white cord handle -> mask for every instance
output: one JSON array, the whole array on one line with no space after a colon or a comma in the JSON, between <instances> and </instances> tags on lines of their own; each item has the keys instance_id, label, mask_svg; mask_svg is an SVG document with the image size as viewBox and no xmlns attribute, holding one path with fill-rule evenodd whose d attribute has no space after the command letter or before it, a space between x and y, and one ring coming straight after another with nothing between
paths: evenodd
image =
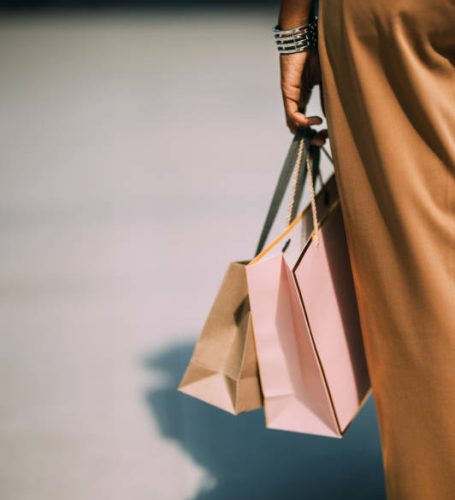
<instances>
[{"instance_id":1,"label":"white cord handle","mask_svg":"<svg viewBox=\"0 0 455 500\"><path fill-rule=\"evenodd\" d=\"M305 138L302 137L299 143L297 155L293 170L292 191L288 208L287 225L289 225L292 221L292 215L296 201L296 192L302 168L302 157L305 156L305 164L307 169L310 187L311 199L311 205L313 225L311 236L317 245L319 242L319 226L316 201L316 196L314 186L312 158L311 159L309 148L305 148Z\"/></svg>"}]
</instances>

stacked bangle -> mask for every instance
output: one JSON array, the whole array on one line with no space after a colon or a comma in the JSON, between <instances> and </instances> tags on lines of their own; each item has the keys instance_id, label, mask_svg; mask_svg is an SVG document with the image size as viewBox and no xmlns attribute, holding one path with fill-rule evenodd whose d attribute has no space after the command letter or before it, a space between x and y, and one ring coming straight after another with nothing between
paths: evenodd
<instances>
[{"instance_id":1,"label":"stacked bangle","mask_svg":"<svg viewBox=\"0 0 455 500\"><path fill-rule=\"evenodd\" d=\"M286 30L281 30L278 24L273 29L273 31L275 40L279 53L288 54L307 51L312 48L317 48L317 17L314 20L305 25L300 26L294 29Z\"/></svg>"}]
</instances>

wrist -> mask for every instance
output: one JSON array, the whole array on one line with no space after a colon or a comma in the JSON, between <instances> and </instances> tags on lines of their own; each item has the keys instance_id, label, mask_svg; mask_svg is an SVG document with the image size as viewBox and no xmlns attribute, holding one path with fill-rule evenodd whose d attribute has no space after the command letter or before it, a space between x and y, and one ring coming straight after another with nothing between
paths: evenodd
<instances>
[{"instance_id":1,"label":"wrist","mask_svg":"<svg viewBox=\"0 0 455 500\"><path fill-rule=\"evenodd\" d=\"M303 52L307 51L311 49L317 48L317 19L315 17L309 22L292 29L283 29L280 25L276 25L273 30L276 45L280 54L289 54Z\"/></svg>"}]
</instances>

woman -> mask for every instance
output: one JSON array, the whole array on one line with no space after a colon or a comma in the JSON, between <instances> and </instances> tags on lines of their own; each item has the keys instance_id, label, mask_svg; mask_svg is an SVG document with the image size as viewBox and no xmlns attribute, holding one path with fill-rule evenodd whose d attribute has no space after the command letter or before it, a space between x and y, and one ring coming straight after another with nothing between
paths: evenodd
<instances>
[{"instance_id":1,"label":"woman","mask_svg":"<svg viewBox=\"0 0 455 500\"><path fill-rule=\"evenodd\" d=\"M287 123L291 130L322 123L320 117L305 117L305 108L312 86L321 82L324 104L358 300L367 358L378 413L388 496L389 500L450 500L455 498L455 94L455 3L449 0L319 0L317 48L280 54L282 90ZM312 0L282 0L277 32L307 25L312 19L314 6ZM314 140L320 145L326 140L323 132Z\"/></svg>"}]
</instances>

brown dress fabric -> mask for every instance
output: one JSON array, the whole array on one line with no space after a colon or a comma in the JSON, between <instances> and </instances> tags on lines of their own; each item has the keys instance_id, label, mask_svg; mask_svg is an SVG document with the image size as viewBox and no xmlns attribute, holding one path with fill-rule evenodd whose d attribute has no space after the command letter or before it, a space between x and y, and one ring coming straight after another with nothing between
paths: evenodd
<instances>
[{"instance_id":1,"label":"brown dress fabric","mask_svg":"<svg viewBox=\"0 0 455 500\"><path fill-rule=\"evenodd\" d=\"M455 498L455 138L455 3L451 0L319 0L319 48L323 78L323 91L336 172L360 312L367 357L378 414L388 495L389 500L451 500Z\"/></svg>"}]
</instances>

